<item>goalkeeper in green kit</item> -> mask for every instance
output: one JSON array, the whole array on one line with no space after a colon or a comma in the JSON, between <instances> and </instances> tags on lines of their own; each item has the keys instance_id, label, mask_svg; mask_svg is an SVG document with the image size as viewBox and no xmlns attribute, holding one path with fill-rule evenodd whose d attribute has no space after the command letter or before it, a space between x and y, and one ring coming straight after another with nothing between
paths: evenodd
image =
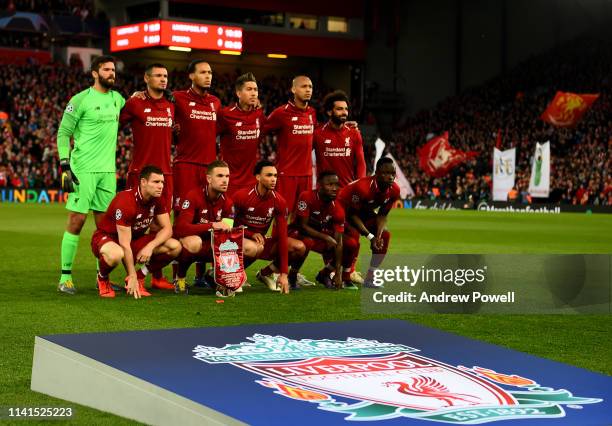
<instances>
[{"instance_id":1,"label":"goalkeeper in green kit","mask_svg":"<svg viewBox=\"0 0 612 426\"><path fill-rule=\"evenodd\" d=\"M94 81L94 85L71 98L64 112L57 136L57 142L61 168L61 189L69 194L66 207L69 211L67 224L61 244L61 275L57 291L74 294L76 290L72 278L72 265L76 254L80 234L89 210L93 211L96 224L100 220L116 193L116 150L120 111L126 102L118 92L111 90L115 82L115 59L110 56L99 56L92 61L91 71ZM74 145L71 151L71 137Z\"/></svg>"}]
</instances>

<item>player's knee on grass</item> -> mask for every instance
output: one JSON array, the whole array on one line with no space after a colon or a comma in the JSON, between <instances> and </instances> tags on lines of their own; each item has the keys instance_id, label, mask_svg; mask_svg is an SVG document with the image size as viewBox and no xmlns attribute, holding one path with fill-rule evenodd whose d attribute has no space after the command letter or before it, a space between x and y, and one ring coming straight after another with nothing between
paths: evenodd
<instances>
[{"instance_id":1,"label":"player's knee on grass","mask_svg":"<svg viewBox=\"0 0 612 426\"><path fill-rule=\"evenodd\" d=\"M87 216L86 214L75 212L69 211L66 229L70 234L79 235L85 223Z\"/></svg>"},{"instance_id":2,"label":"player's knee on grass","mask_svg":"<svg viewBox=\"0 0 612 426\"><path fill-rule=\"evenodd\" d=\"M180 241L184 249L186 249L190 254L195 254L199 253L202 247L202 239L198 236L190 236L182 238Z\"/></svg>"}]
</instances>

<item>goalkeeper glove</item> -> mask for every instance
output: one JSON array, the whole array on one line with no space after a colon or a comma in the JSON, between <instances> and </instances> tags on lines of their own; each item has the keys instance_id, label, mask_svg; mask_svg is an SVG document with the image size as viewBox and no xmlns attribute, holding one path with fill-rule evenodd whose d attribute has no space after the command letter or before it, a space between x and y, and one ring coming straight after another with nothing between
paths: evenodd
<instances>
[{"instance_id":1,"label":"goalkeeper glove","mask_svg":"<svg viewBox=\"0 0 612 426\"><path fill-rule=\"evenodd\" d=\"M79 184L78 180L71 170L69 161L68 159L60 160L61 174L61 189L65 192L70 193L75 191L74 186Z\"/></svg>"}]
</instances>

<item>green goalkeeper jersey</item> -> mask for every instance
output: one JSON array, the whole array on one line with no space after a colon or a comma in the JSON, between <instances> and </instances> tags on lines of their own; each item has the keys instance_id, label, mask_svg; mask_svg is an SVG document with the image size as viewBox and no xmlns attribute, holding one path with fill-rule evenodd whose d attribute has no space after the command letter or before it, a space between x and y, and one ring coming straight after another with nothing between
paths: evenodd
<instances>
[{"instance_id":1,"label":"green goalkeeper jersey","mask_svg":"<svg viewBox=\"0 0 612 426\"><path fill-rule=\"evenodd\" d=\"M116 172L115 159L120 110L125 105L125 100L118 92L111 90L106 93L102 93L90 87L71 98L64 112L57 136L58 151L60 159L70 158L70 166L77 176L81 172ZM74 147L70 153L70 137L74 139Z\"/></svg>"}]
</instances>

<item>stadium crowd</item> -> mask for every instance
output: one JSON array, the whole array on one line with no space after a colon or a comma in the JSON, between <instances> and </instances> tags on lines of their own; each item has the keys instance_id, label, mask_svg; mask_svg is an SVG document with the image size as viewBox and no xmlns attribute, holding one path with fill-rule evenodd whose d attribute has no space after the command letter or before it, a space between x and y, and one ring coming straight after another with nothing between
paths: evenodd
<instances>
[{"instance_id":1,"label":"stadium crowd","mask_svg":"<svg viewBox=\"0 0 612 426\"><path fill-rule=\"evenodd\" d=\"M512 71L481 86L467 90L409 118L392 136L390 151L395 155L411 183L416 197L440 200L456 200L476 203L480 200L488 200L491 195L491 172L492 152L497 140L497 133L501 132L501 149L517 148L516 184L517 202L529 203L528 187L534 151L536 142L551 141L551 190L550 201L567 204L612 205L612 158L609 151L612 146L612 121L609 114L612 100L611 76L612 68L612 50L610 44L591 40L577 40L543 54L530 58ZM451 146L466 151L478 151L480 156L456 168L443 178L431 178L415 166L416 149L432 136L441 134L448 130ZM600 97L575 128L557 128L541 120L540 116L554 96L557 90L578 93L599 93Z\"/></svg>"},{"instance_id":2,"label":"stadium crowd","mask_svg":"<svg viewBox=\"0 0 612 426\"><path fill-rule=\"evenodd\" d=\"M464 201L472 204L491 197L491 155L500 131L501 149L517 148L517 170L516 189L518 202L530 202L528 187L535 142L551 141L551 201L569 204L612 205L612 163L610 152L612 141L612 121L609 117L612 99L611 80L612 49L608 43L578 40L542 55L531 58L512 71L481 86L469 89L405 120L392 136L388 149L396 158L411 184L417 198ZM64 106L71 95L88 86L89 82L78 63L71 66L56 63L51 65L3 66L0 70L0 111L6 112L9 118L2 123L2 144L0 154L0 185L16 187L58 186L58 166L55 137ZM429 138L447 131L452 146L465 151L478 151L479 156L458 167L442 178L431 178L416 166L416 149ZM557 90L585 93L600 93L600 97L574 129L555 128L539 118ZM276 76L263 76L259 81L261 103L267 113L289 98L290 79ZM128 129L120 130L117 159L119 187L123 188L130 159L131 134ZM233 102L233 82L241 72L217 73L213 81L213 91L226 106ZM125 97L142 88L141 71L119 74L118 87ZM169 88L185 88L189 81L185 72L171 72ZM260 147L262 157L274 159L274 141L270 138ZM315 80L315 99L331 90ZM366 159L372 151L372 146L366 146Z\"/></svg>"}]
</instances>

